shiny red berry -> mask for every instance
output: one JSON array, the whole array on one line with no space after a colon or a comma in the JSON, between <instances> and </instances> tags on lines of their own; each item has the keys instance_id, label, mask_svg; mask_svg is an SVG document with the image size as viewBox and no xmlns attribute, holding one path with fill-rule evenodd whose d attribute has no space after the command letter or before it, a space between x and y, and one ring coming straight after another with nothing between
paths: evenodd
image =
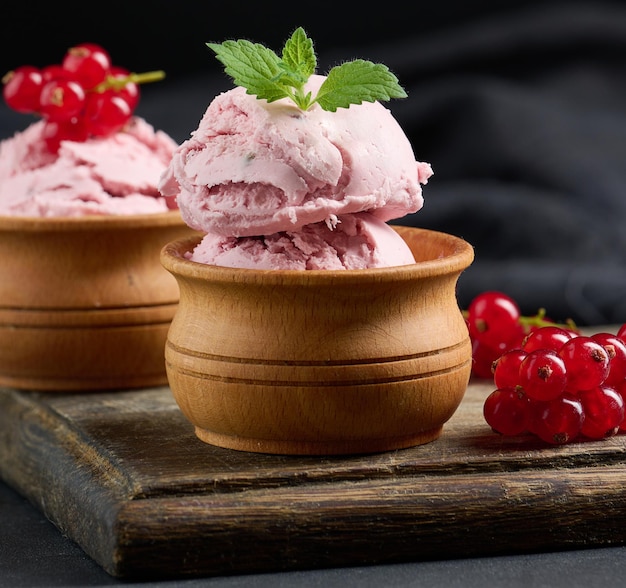
<instances>
[{"instance_id":1,"label":"shiny red berry","mask_svg":"<svg viewBox=\"0 0 626 588\"><path fill-rule=\"evenodd\" d=\"M121 67L113 66L109 74L109 79L112 80L112 89L116 90L119 96L121 96L128 104L133 111L136 108L139 102L140 96L140 88L139 84L129 80L131 73L127 70ZM117 82L123 82L123 86L118 87Z\"/></svg>"},{"instance_id":2,"label":"shiny red berry","mask_svg":"<svg viewBox=\"0 0 626 588\"><path fill-rule=\"evenodd\" d=\"M608 353L602 345L588 336L577 336L566 342L558 352L565 363L567 371L567 390L572 391L587 390L602 385L608 375L610 366Z\"/></svg>"},{"instance_id":3,"label":"shiny red berry","mask_svg":"<svg viewBox=\"0 0 626 588\"><path fill-rule=\"evenodd\" d=\"M70 72L72 72L86 90L91 90L104 81L112 65L108 52L98 45L93 43L83 43L70 48L67 52L62 63L63 68Z\"/></svg>"},{"instance_id":4,"label":"shiny red berry","mask_svg":"<svg viewBox=\"0 0 626 588\"><path fill-rule=\"evenodd\" d=\"M486 421L493 430L503 435L510 436L522 434L527 430L528 424L528 399L524 394L514 388L498 388L491 393L484 402L483 409L483 414Z\"/></svg>"},{"instance_id":5,"label":"shiny red berry","mask_svg":"<svg viewBox=\"0 0 626 588\"><path fill-rule=\"evenodd\" d=\"M520 384L520 377L519 372L521 364L528 354L525 350L517 348L509 350L503 354L494 362L492 367L494 383L497 388L514 388Z\"/></svg>"},{"instance_id":6,"label":"shiny red berry","mask_svg":"<svg viewBox=\"0 0 626 588\"><path fill-rule=\"evenodd\" d=\"M609 373L604 381L604 385L614 386L618 384L626 378L626 344L618 336L605 332L601 332L591 335L591 338L602 345L607 351L609 355Z\"/></svg>"},{"instance_id":7,"label":"shiny red berry","mask_svg":"<svg viewBox=\"0 0 626 588\"><path fill-rule=\"evenodd\" d=\"M84 89L77 81L70 79L60 79L56 78L48 82L43 86L40 97L40 105L39 109L42 115L52 121L66 121L80 114L85 104L86 96Z\"/></svg>"},{"instance_id":8,"label":"shiny red berry","mask_svg":"<svg viewBox=\"0 0 626 588\"><path fill-rule=\"evenodd\" d=\"M558 351L565 342L574 337L576 333L556 325L547 325L532 330L526 337L521 347L528 352L538 349L544 348L551 349Z\"/></svg>"},{"instance_id":9,"label":"shiny red berry","mask_svg":"<svg viewBox=\"0 0 626 588\"><path fill-rule=\"evenodd\" d=\"M31 66L21 66L9 72L2 78L3 88L3 96L6 103L10 108L22 113L39 113L40 95L42 87L43 78L40 70Z\"/></svg>"},{"instance_id":10,"label":"shiny red berry","mask_svg":"<svg viewBox=\"0 0 626 588\"><path fill-rule=\"evenodd\" d=\"M539 401L531 402L532 420L530 425L532 432L545 442L556 445L562 445L572 441L579 436L585 419L582 405L579 399L569 394L564 394L550 401Z\"/></svg>"},{"instance_id":11,"label":"shiny red berry","mask_svg":"<svg viewBox=\"0 0 626 588\"><path fill-rule=\"evenodd\" d=\"M567 375L565 363L555 350L547 349L536 349L526 355L520 365L518 383L531 399L546 401L551 400L559 396L564 392L567 380Z\"/></svg>"},{"instance_id":12,"label":"shiny red berry","mask_svg":"<svg viewBox=\"0 0 626 588\"><path fill-rule=\"evenodd\" d=\"M615 435L619 430L624 420L624 401L621 395L611 387L605 386L600 386L592 389L579 392L578 397L582 405L585 417L581 430L582 434L591 439L602 439Z\"/></svg>"},{"instance_id":13,"label":"shiny red berry","mask_svg":"<svg viewBox=\"0 0 626 588\"><path fill-rule=\"evenodd\" d=\"M521 326L519 322L521 313L517 303L510 297L503 293L495 291L489 291L477 295L470 303L467 314L467 321L470 335L473 339L478 340L494 348L510 341L521 333Z\"/></svg>"},{"instance_id":14,"label":"shiny red berry","mask_svg":"<svg viewBox=\"0 0 626 588\"><path fill-rule=\"evenodd\" d=\"M99 93L93 93L89 95L86 104L84 116L84 123L89 134L98 137L106 137L120 130L131 119L133 110L123 97L113 90L109 90Z\"/></svg>"},{"instance_id":15,"label":"shiny red berry","mask_svg":"<svg viewBox=\"0 0 626 588\"><path fill-rule=\"evenodd\" d=\"M70 141L83 142L88 139L88 134L83 123L82 119L76 118L64 121L46 121L43 131L43 138L49 150L53 153L57 152L62 141Z\"/></svg>"}]
</instances>

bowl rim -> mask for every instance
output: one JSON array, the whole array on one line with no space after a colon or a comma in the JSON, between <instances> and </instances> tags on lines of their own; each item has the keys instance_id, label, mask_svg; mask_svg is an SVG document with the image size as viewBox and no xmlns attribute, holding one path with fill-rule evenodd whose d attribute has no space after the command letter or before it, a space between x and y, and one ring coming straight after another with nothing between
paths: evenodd
<instances>
[{"instance_id":1,"label":"bowl rim","mask_svg":"<svg viewBox=\"0 0 626 588\"><path fill-rule=\"evenodd\" d=\"M423 278L459 273L466 269L474 260L474 247L462 238L448 233L424 228L399 225L389 225L401 234L406 233L417 233L434 237L453 244L453 254L407 265L362 269L338 270L257 269L249 268L233 268L195 262L185 258L184 254L200 242L202 234L174 240L168 243L161 249L160 258L162 265L171 273L189 278L208 279L218 282L257 284L261 282L265 284L298 285L333 283L364 283L413 280Z\"/></svg>"},{"instance_id":2,"label":"bowl rim","mask_svg":"<svg viewBox=\"0 0 626 588\"><path fill-rule=\"evenodd\" d=\"M115 215L88 215L73 217L62 216L54 217L40 217L9 215L0 215L0 232L4 231L13 232L19 231L30 232L50 232L102 229L113 230L123 228L160 227L184 224L179 209L172 209L167 211L150 213Z\"/></svg>"}]
</instances>

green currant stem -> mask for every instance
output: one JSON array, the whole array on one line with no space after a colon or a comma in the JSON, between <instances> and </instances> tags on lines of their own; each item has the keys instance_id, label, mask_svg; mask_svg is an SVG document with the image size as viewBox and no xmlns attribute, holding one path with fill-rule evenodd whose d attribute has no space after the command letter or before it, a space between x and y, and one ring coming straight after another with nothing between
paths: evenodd
<instances>
[{"instance_id":1,"label":"green currant stem","mask_svg":"<svg viewBox=\"0 0 626 588\"><path fill-rule=\"evenodd\" d=\"M558 323L545 318L546 312L546 308L540 308L535 316L521 316L519 320L522 325L529 327L557 326L573 330L577 330L575 323L571 319L567 319L564 323Z\"/></svg>"},{"instance_id":2,"label":"green currant stem","mask_svg":"<svg viewBox=\"0 0 626 588\"><path fill-rule=\"evenodd\" d=\"M161 70L154 71L141 73L130 73L128 81L133 82L138 84L149 83L161 80L165 78L165 72Z\"/></svg>"},{"instance_id":3,"label":"green currant stem","mask_svg":"<svg viewBox=\"0 0 626 588\"><path fill-rule=\"evenodd\" d=\"M121 90L126 84L131 83L142 84L154 82L162 80L165 76L165 72L161 70L155 70L155 71L140 73L131 73L127 76L122 77L108 76L106 80L93 89L94 92L102 92L109 89Z\"/></svg>"},{"instance_id":4,"label":"green currant stem","mask_svg":"<svg viewBox=\"0 0 626 588\"><path fill-rule=\"evenodd\" d=\"M520 316L519 319L520 324L525 327L531 327L556 326L576 331L578 330L574 321L568 318L564 323L558 323L545 318L546 312L546 308L540 308L535 316ZM461 311L464 318L468 318L468 311L465 309Z\"/></svg>"}]
</instances>

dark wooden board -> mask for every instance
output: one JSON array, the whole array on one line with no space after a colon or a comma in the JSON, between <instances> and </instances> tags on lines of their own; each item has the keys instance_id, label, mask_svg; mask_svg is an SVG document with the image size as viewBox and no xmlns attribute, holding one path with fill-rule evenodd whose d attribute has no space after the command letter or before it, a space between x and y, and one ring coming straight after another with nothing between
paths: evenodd
<instances>
[{"instance_id":1,"label":"dark wooden board","mask_svg":"<svg viewBox=\"0 0 626 588\"><path fill-rule=\"evenodd\" d=\"M559 447L547 447L530 436L506 439L492 433L482 418L482 402L491 389L488 383L472 383L461 405L437 441L419 447L373 455L326 458L261 455L222 449L202 443L179 411L168 388L81 394L39 393L0 389L0 476L35 505L111 575L125 579L174 578L452 558L626 543L626 436L620 435L604 441L575 443Z\"/></svg>"}]
</instances>

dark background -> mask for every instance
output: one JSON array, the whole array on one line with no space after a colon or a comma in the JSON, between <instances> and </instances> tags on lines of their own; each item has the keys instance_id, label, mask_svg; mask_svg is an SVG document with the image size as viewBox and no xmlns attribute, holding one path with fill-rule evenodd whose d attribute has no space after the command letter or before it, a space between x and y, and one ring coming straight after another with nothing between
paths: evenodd
<instances>
[{"instance_id":1,"label":"dark background","mask_svg":"<svg viewBox=\"0 0 626 588\"><path fill-rule=\"evenodd\" d=\"M359 57L386 63L398 76L410 97L387 103L411 140L417 158L431 163L436 173L424 190L425 204L421 211L398 222L446 231L462 236L474 245L477 259L459 280L459 302L464 308L476 293L494 288L514 296L528 315L543 307L556 319L572 318L581 325L626 322L626 14L626 2L480 1L443 0L432 2L378 2L371 11L362 3L322 2L309 3L181 2L119 2L5 3L0 10L0 73L23 64L42 66L59 62L68 46L87 41L99 43L109 50L115 63L135 71L166 70L166 80L144 87L138 113L179 141L187 138L215 94L232 86L205 42L244 37L279 51L295 27L303 26L316 45L320 74L341 61ZM2 104L0 111L0 139L24 128L33 119L11 112Z\"/></svg>"}]
</instances>

